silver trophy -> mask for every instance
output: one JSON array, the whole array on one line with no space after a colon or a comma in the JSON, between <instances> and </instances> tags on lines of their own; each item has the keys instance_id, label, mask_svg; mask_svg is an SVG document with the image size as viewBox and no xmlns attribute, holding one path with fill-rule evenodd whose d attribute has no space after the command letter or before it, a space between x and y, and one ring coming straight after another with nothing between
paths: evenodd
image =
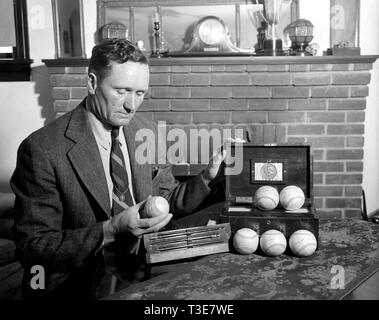
<instances>
[{"instance_id":1,"label":"silver trophy","mask_svg":"<svg viewBox=\"0 0 379 320\"><path fill-rule=\"evenodd\" d=\"M263 43L262 55L277 56L285 54L282 47L282 41L280 37L278 37L277 26L278 25L283 2L283 0L264 0L264 6L259 10L255 11L249 10L248 13L251 20L255 24L262 26L265 22L268 26ZM258 0L254 0L258 6L262 6L258 2Z\"/></svg>"}]
</instances>

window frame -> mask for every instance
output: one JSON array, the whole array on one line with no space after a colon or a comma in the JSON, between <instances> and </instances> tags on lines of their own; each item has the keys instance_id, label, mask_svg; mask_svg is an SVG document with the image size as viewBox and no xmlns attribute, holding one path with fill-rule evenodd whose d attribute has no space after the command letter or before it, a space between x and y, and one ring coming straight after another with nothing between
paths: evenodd
<instances>
[{"instance_id":1,"label":"window frame","mask_svg":"<svg viewBox=\"0 0 379 320\"><path fill-rule=\"evenodd\" d=\"M29 58L29 37L28 33L27 10L26 0L13 0L14 10L16 44L13 48L13 53L12 58L0 58L0 81L30 81L31 69L31 63L34 61Z\"/></svg>"}]
</instances>

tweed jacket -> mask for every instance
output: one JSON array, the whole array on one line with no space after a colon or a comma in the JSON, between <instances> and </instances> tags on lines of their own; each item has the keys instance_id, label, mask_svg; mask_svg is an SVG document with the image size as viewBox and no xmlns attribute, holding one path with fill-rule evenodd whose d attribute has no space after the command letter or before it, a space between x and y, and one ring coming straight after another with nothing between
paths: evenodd
<instances>
[{"instance_id":1,"label":"tweed jacket","mask_svg":"<svg viewBox=\"0 0 379 320\"><path fill-rule=\"evenodd\" d=\"M101 245L103 239L102 222L108 219L111 210L105 175L99 151L85 112L85 98L75 109L33 133L22 142L18 151L16 168L11 179L11 186L16 196L15 207L15 222L14 229L17 256L24 268L24 292L29 292L30 296L47 296L60 288L66 288L61 291L82 297L89 297L98 258L94 255ZM176 216L183 216L196 210L210 193L210 189L199 176L180 184L173 178L170 164L139 164L134 157L136 149L140 143L135 137L139 129L146 128L157 134L157 128L151 121L143 118L137 114L128 125L124 127L124 133L130 156L133 188L136 202L140 202L150 195L160 195L169 200L171 212ZM45 271L45 288L36 290L30 288L30 282L34 275L31 270L34 265L41 265ZM162 143L156 143L157 148L161 147Z\"/></svg>"}]
</instances>

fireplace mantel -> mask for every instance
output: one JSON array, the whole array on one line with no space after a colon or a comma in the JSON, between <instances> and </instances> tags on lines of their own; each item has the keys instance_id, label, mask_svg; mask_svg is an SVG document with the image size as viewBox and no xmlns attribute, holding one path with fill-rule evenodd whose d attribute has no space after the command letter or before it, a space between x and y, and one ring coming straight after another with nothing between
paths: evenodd
<instances>
[{"instance_id":1,"label":"fireplace mantel","mask_svg":"<svg viewBox=\"0 0 379 320\"><path fill-rule=\"evenodd\" d=\"M322 218L332 218L360 217L363 173L363 160L366 99L369 94L369 86L373 64L379 56L373 55L360 56L272 57L191 57L151 58L150 89L139 111L154 121L166 121L169 130L177 128L188 130L195 128L204 128L210 130L214 128L240 128L252 138L252 142L258 144L281 143L299 143L310 144L314 161L314 195L315 205ZM57 117L73 109L87 94L87 73L88 59L58 59L56 60L43 60L49 69L55 113ZM190 165L189 159L183 159L184 164L173 166L177 175L194 175L201 169L201 165Z\"/></svg>"},{"instance_id":2,"label":"fireplace mantel","mask_svg":"<svg viewBox=\"0 0 379 320\"><path fill-rule=\"evenodd\" d=\"M367 63L371 64L375 62L379 55L363 55L359 56L315 56L301 57L293 56L271 57L260 56L258 57L250 56L211 57L174 57L150 58L150 65L155 66L180 65L238 65L242 64L251 65L278 65L283 64L287 65L308 64L344 64ZM79 67L88 65L89 59L72 58L70 59L46 59L42 61L48 66L46 67Z\"/></svg>"}]
</instances>

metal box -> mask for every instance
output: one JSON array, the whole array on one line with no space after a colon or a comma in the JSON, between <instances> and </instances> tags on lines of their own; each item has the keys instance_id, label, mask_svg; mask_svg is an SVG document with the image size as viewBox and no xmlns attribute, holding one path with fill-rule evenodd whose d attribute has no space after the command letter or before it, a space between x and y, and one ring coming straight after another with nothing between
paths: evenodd
<instances>
[{"instance_id":1,"label":"metal box","mask_svg":"<svg viewBox=\"0 0 379 320\"><path fill-rule=\"evenodd\" d=\"M231 234L230 224L228 223L212 225L163 231L143 235L145 250L146 248L146 262L150 264L195 257L217 253L225 252L229 252L229 241Z\"/></svg>"}]
</instances>

